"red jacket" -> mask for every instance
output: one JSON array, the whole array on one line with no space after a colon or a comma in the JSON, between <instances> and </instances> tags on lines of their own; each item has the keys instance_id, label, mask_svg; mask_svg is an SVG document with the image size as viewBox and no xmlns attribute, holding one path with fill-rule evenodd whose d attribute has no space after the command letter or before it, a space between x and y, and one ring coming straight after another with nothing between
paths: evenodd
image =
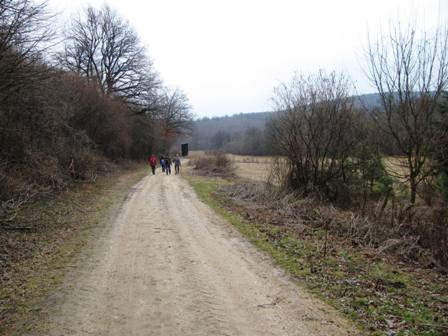
<instances>
[{"instance_id":1,"label":"red jacket","mask_svg":"<svg viewBox=\"0 0 448 336\"><path fill-rule=\"evenodd\" d=\"M157 162L157 158L153 155L148 159L149 164L152 166L156 166Z\"/></svg>"}]
</instances>

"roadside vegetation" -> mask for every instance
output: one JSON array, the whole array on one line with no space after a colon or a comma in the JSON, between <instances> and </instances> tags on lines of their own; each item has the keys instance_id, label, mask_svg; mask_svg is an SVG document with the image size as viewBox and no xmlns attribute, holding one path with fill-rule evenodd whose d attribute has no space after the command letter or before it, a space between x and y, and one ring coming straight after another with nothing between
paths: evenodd
<instances>
[{"instance_id":1,"label":"roadside vegetation","mask_svg":"<svg viewBox=\"0 0 448 336\"><path fill-rule=\"evenodd\" d=\"M115 214L111 212L128 196L130 188L149 172L140 165L118 169L106 176L99 177L96 183L78 185L70 190L56 195L47 194L19 213L18 218L23 227L0 231L0 243L4 254L1 262L0 283L0 335L19 335L40 331L45 325L50 308L60 297L54 294L71 270L75 268L81 255L88 255L97 237L107 233L107 229Z\"/></svg>"},{"instance_id":2,"label":"roadside vegetation","mask_svg":"<svg viewBox=\"0 0 448 336\"><path fill-rule=\"evenodd\" d=\"M338 225L356 230L353 222L353 214L343 214L334 208L321 206L316 208L316 203L309 199L299 199L291 194L280 197L272 190L259 183L255 184L213 177L193 175L187 177L201 199L236 227L249 241L268 254L299 283L321 298L328 302L359 326L363 334L376 335L445 335L448 330L448 279L445 275L393 254L386 248L382 250L361 245L351 239L352 235L347 232L342 233Z\"/></svg>"}]
</instances>

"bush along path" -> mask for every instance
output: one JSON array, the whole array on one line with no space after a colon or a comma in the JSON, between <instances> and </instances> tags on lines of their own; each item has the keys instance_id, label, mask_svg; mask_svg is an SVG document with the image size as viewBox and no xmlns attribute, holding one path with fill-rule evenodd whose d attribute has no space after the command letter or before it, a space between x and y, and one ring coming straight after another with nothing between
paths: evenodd
<instances>
[{"instance_id":1,"label":"bush along path","mask_svg":"<svg viewBox=\"0 0 448 336\"><path fill-rule=\"evenodd\" d=\"M72 186L72 190L56 195L42 197L19 214L14 224L8 228L0 228L0 335L19 335L37 331L43 327L48 317L48 308L53 305L58 296L56 289L62 284L69 271L75 267L80 252L89 250L100 231L108 227L108 218L114 215L112 211L125 199L132 185L148 173L147 167L135 166L119 170L99 178L96 183Z\"/></svg>"},{"instance_id":2,"label":"bush along path","mask_svg":"<svg viewBox=\"0 0 448 336\"><path fill-rule=\"evenodd\" d=\"M374 335L448 335L448 277L430 269L423 269L409 263L379 253L375 250L355 247L329 233L324 226L320 228L308 228L303 225L289 225L286 218L282 218L267 209L261 204L256 204L251 195L254 191L248 191L246 202L240 190L238 200L232 190L235 183L223 179L197 176L191 176L187 178L202 200L235 226L249 241L268 254L300 284L342 312L358 324L365 334Z\"/></svg>"}]
</instances>

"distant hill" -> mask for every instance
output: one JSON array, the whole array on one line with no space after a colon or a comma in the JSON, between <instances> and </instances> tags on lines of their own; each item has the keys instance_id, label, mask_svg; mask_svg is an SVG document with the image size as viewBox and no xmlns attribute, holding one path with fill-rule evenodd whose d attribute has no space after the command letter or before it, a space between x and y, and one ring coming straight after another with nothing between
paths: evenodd
<instances>
[{"instance_id":1,"label":"distant hill","mask_svg":"<svg viewBox=\"0 0 448 336\"><path fill-rule=\"evenodd\" d=\"M213 144L211 142L211 138L221 131L224 131L232 134L239 133L243 133L247 130L253 128L263 130L267 119L275 112L255 112L251 113L241 113L230 116L207 118L209 117L198 119L194 121L194 129L192 137L190 140L192 149L209 149L213 148Z\"/></svg>"},{"instance_id":2,"label":"distant hill","mask_svg":"<svg viewBox=\"0 0 448 336\"><path fill-rule=\"evenodd\" d=\"M273 112L255 112L243 113L235 114L231 116L218 117L214 117L210 118L206 117L198 119L194 122L203 125L207 127L213 126L217 124L223 124L228 127L231 127L233 131L240 131L245 129L248 123L253 127L259 128L264 126L266 119L270 117Z\"/></svg>"},{"instance_id":3,"label":"distant hill","mask_svg":"<svg viewBox=\"0 0 448 336\"><path fill-rule=\"evenodd\" d=\"M201 149L213 149L214 145L212 139L219 132L224 132L234 135L243 134L251 129L264 130L266 121L276 112L262 112L242 113L229 116L208 118L208 117L201 118L194 121L194 130L191 138L182 140L190 143L190 150ZM370 109L380 104L380 98L378 94L365 94L365 95L354 96L355 105L361 108L365 108Z\"/></svg>"}]
</instances>

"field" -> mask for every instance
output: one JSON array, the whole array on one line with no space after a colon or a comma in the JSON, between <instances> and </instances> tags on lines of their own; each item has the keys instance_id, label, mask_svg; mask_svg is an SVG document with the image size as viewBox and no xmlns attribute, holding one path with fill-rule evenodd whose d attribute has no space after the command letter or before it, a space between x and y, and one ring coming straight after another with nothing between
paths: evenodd
<instances>
[{"instance_id":1,"label":"field","mask_svg":"<svg viewBox=\"0 0 448 336\"><path fill-rule=\"evenodd\" d=\"M227 154L230 159L234 163L236 175L242 178L258 182L266 182L269 176L272 167L273 157L261 156L251 156L243 155ZM401 182L405 182L406 180L407 168L405 159L401 157L384 157L384 165L387 172L392 176L396 178ZM203 151L191 151L190 157L200 156L206 153Z\"/></svg>"},{"instance_id":2,"label":"field","mask_svg":"<svg viewBox=\"0 0 448 336\"><path fill-rule=\"evenodd\" d=\"M241 178L250 180L258 182L266 182L269 176L271 168L271 165L273 161L273 157L259 156L247 156L243 155L227 154L228 158L233 162L235 169L235 174ZM194 158L203 155L205 155L205 151L191 151L189 157L190 158Z\"/></svg>"},{"instance_id":3,"label":"field","mask_svg":"<svg viewBox=\"0 0 448 336\"><path fill-rule=\"evenodd\" d=\"M228 154L229 158L231 159L235 166L235 173L240 177L251 180L259 182L263 182L267 181L271 168L273 158L271 157L244 156L241 155Z\"/></svg>"}]
</instances>

